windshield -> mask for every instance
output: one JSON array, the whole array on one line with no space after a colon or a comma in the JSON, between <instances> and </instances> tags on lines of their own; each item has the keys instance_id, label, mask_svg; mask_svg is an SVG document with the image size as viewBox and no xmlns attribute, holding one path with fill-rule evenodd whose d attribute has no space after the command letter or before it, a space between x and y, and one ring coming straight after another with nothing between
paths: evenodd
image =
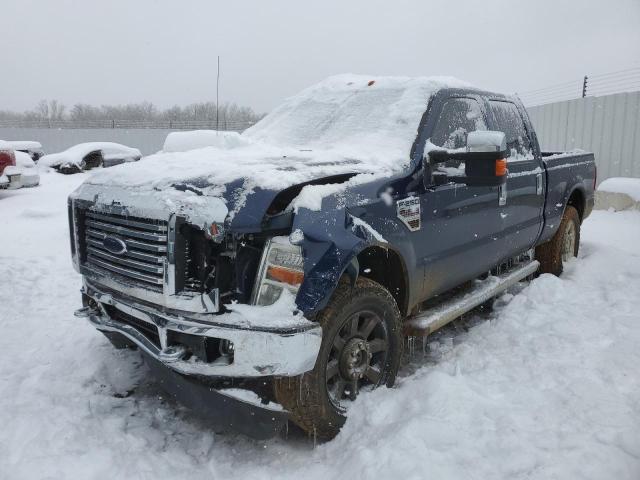
<instances>
[{"instance_id":1,"label":"windshield","mask_svg":"<svg viewBox=\"0 0 640 480\"><path fill-rule=\"evenodd\" d=\"M409 153L416 136L420 120L427 106L431 94L444 85L439 80L386 77L382 78L346 75L330 78L292 97L266 117L244 133L246 137L267 143L304 149L338 150L359 157L359 153L385 155L394 160L400 158L409 159Z\"/></svg>"}]
</instances>

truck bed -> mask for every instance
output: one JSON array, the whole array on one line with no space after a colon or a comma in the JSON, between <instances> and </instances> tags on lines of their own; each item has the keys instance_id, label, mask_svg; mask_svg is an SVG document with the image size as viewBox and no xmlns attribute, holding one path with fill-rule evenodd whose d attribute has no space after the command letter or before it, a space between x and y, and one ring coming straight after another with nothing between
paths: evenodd
<instances>
[{"instance_id":1,"label":"truck bed","mask_svg":"<svg viewBox=\"0 0 640 480\"><path fill-rule=\"evenodd\" d=\"M547 194L544 211L544 226L539 243L543 243L551 238L555 232L560 222L566 205L572 203L572 196L578 200L584 200L575 204L585 206L577 208L582 221L591 213L593 208L596 177L596 167L594 154L589 152L572 151L570 152L541 152L544 163L547 189Z\"/></svg>"}]
</instances>

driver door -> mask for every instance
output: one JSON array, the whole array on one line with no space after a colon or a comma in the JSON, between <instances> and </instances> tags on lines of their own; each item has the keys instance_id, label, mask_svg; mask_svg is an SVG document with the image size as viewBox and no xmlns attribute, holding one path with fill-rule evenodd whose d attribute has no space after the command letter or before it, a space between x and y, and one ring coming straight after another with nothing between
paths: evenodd
<instances>
[{"instance_id":1,"label":"driver door","mask_svg":"<svg viewBox=\"0 0 640 480\"><path fill-rule=\"evenodd\" d=\"M500 226L499 194L498 187L474 186L452 183L428 187L421 196L422 230L416 249L422 259L425 269L424 298L429 298L472 279L489 270L497 263L500 257L498 237ZM427 145L451 149L466 147L466 138L469 131L488 130L488 123L483 100L475 95L445 97L433 110L435 121L427 122ZM464 165L446 163L439 166L440 170L450 175L460 168L464 169Z\"/></svg>"}]
</instances>

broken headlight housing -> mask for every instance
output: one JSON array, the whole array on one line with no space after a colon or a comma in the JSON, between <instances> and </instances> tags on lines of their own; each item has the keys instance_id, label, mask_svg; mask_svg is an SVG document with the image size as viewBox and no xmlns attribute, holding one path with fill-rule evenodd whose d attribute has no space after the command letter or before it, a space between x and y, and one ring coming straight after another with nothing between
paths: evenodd
<instances>
[{"instance_id":1,"label":"broken headlight housing","mask_svg":"<svg viewBox=\"0 0 640 480\"><path fill-rule=\"evenodd\" d=\"M254 287L252 304L265 306L273 304L278 300L285 289L296 294L304 278L302 249L298 246L292 245L287 236L278 236L268 240L265 246L256 283Z\"/></svg>"}]
</instances>

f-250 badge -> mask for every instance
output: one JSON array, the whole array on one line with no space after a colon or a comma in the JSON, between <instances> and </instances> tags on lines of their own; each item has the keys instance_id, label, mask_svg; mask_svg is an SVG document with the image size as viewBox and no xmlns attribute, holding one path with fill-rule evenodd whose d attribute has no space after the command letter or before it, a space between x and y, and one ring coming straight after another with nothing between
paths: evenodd
<instances>
[{"instance_id":1,"label":"f-250 badge","mask_svg":"<svg viewBox=\"0 0 640 480\"><path fill-rule=\"evenodd\" d=\"M397 216L407 227L411 231L418 231L421 227L421 214L420 199L417 197L409 197L397 201Z\"/></svg>"}]
</instances>

